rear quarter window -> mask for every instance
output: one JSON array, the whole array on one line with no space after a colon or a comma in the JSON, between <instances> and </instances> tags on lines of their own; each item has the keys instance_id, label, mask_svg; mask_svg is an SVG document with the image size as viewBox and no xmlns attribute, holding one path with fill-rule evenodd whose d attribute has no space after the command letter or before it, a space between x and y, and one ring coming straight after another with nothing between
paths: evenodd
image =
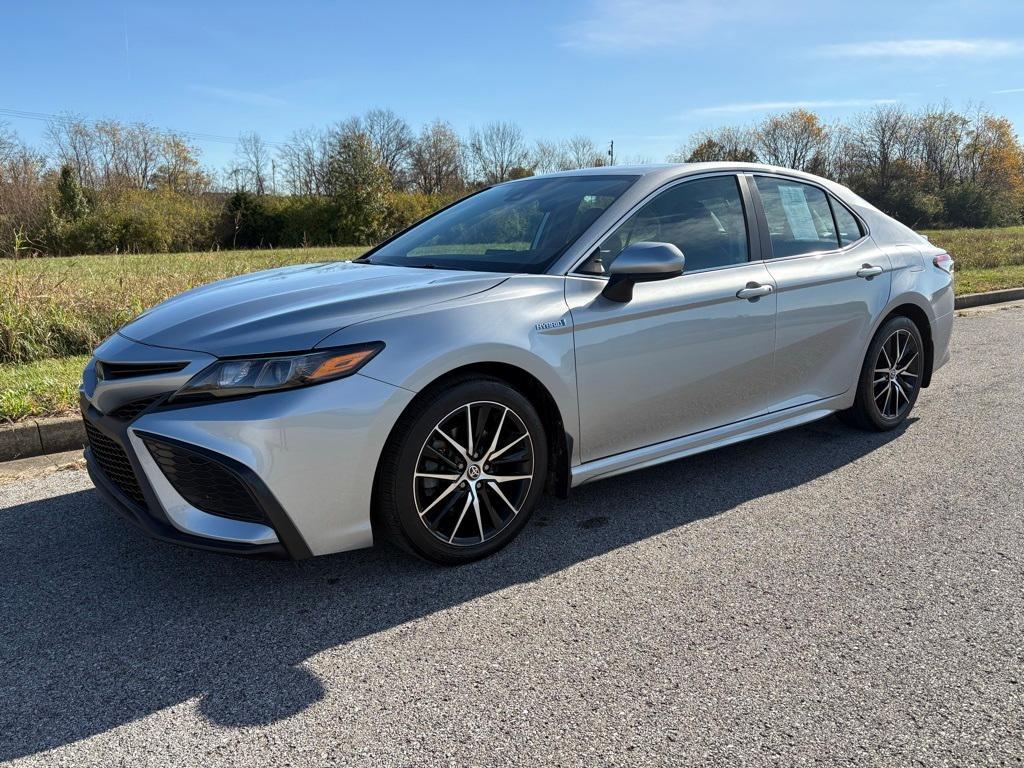
<instances>
[{"instance_id":1,"label":"rear quarter window","mask_svg":"<svg viewBox=\"0 0 1024 768\"><path fill-rule=\"evenodd\" d=\"M836 198L832 196L831 200L836 223L840 245L845 246L857 241L864 235L863 229L858 219Z\"/></svg>"}]
</instances>

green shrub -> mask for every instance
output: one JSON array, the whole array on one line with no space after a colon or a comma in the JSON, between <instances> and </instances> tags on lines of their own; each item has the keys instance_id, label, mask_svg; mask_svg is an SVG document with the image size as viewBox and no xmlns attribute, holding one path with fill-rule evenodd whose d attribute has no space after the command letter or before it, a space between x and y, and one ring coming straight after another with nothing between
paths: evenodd
<instances>
[{"instance_id":1,"label":"green shrub","mask_svg":"<svg viewBox=\"0 0 1024 768\"><path fill-rule=\"evenodd\" d=\"M439 195L428 195L418 192L393 192L390 196L388 203L389 211L387 219L387 231L389 235L407 228L450 202L449 200Z\"/></svg>"},{"instance_id":2,"label":"green shrub","mask_svg":"<svg viewBox=\"0 0 1024 768\"><path fill-rule=\"evenodd\" d=\"M165 191L127 189L106 192L96 198L88 207L74 215L68 215L63 201L51 211L51 218L45 240L50 251L62 255L121 252L127 253L185 251L210 248L215 244L215 210L207 199Z\"/></svg>"}]
</instances>

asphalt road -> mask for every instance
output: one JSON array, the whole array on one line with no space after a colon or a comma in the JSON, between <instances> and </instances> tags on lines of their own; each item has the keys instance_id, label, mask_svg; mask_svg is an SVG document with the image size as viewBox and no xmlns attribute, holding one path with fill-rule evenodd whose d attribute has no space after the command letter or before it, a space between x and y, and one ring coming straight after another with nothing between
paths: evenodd
<instances>
[{"instance_id":1,"label":"asphalt road","mask_svg":"<svg viewBox=\"0 0 1024 768\"><path fill-rule=\"evenodd\" d=\"M854 432L833 420L579 489L570 501L547 503L512 547L486 562L452 570L435 568L382 548L299 563L256 562L201 553L149 541L101 506L82 471L65 471L0 487L0 759L20 765L673 765L1021 765L1024 744L1024 308L957 318L952 362L938 374L903 430L885 435Z\"/></svg>"}]
</instances>

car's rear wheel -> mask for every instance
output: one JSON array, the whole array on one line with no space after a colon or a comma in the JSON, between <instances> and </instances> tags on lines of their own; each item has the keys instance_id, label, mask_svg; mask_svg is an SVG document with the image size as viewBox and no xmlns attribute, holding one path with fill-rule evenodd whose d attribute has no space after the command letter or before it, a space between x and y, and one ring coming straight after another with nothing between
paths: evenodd
<instances>
[{"instance_id":1,"label":"car's rear wheel","mask_svg":"<svg viewBox=\"0 0 1024 768\"><path fill-rule=\"evenodd\" d=\"M858 383L857 395L853 407L839 414L845 422L863 429L882 431L893 429L906 419L914 405L920 391L924 370L924 348L920 332L915 323L908 318L897 316L887 321L877 333L868 350Z\"/></svg>"},{"instance_id":2,"label":"car's rear wheel","mask_svg":"<svg viewBox=\"0 0 1024 768\"><path fill-rule=\"evenodd\" d=\"M392 541L407 550L438 563L457 564L485 557L508 544L525 525L542 491L547 469L546 435L542 424L531 402L502 380L476 377L448 383L423 393L397 424L382 458L377 487L378 522Z\"/></svg>"}]
</instances>

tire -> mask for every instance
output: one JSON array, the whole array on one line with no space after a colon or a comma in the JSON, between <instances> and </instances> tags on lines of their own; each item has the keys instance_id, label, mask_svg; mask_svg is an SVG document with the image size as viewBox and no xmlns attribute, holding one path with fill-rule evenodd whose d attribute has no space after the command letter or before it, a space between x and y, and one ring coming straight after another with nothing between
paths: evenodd
<instances>
[{"instance_id":1,"label":"tire","mask_svg":"<svg viewBox=\"0 0 1024 768\"><path fill-rule=\"evenodd\" d=\"M876 334L869 347L858 380L856 398L853 407L837 414L845 423L858 428L871 431L889 431L900 425L910 413L919 394L924 373L924 345L918 326L908 318L898 315L886 321Z\"/></svg>"},{"instance_id":2,"label":"tire","mask_svg":"<svg viewBox=\"0 0 1024 768\"><path fill-rule=\"evenodd\" d=\"M452 566L484 558L506 546L525 526L542 493L547 473L547 442L543 424L530 401L504 381L486 376L448 381L424 391L398 420L381 458L376 491L378 528L392 543L427 560ZM473 440L469 439L469 423L473 426Z\"/></svg>"}]
</instances>

